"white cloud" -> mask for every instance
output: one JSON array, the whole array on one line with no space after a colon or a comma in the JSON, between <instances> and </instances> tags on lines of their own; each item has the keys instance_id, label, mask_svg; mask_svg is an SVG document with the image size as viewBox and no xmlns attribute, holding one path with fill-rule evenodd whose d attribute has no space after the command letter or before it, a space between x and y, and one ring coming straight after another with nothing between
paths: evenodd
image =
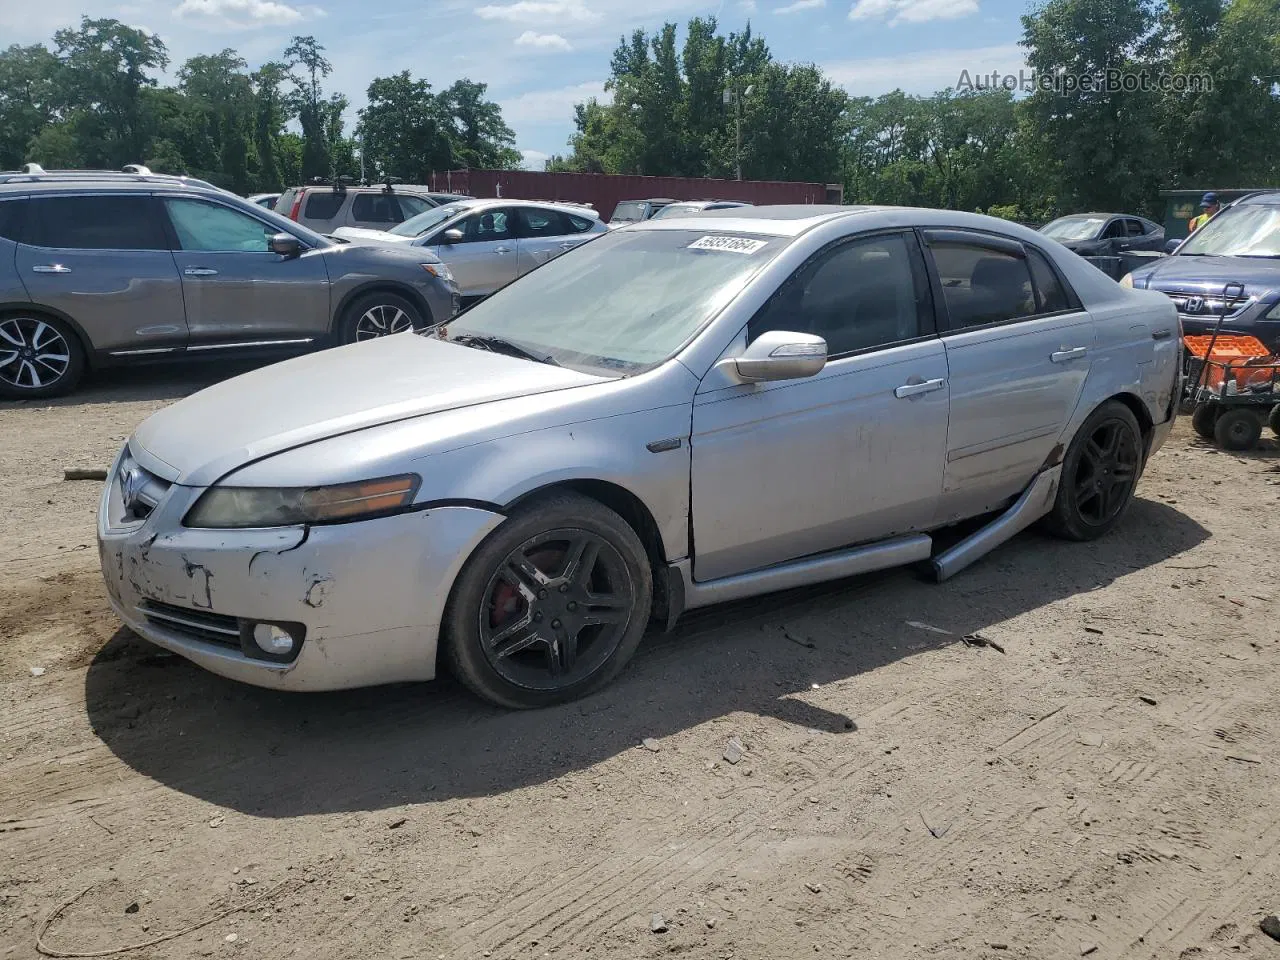
<instances>
[{"instance_id":1,"label":"white cloud","mask_svg":"<svg viewBox=\"0 0 1280 960\"><path fill-rule=\"evenodd\" d=\"M588 9L582 0L517 0L517 2L502 4L490 4L476 8L475 12L481 19L520 22L545 22L558 18L580 21L596 20L600 16Z\"/></svg>"},{"instance_id":2,"label":"white cloud","mask_svg":"<svg viewBox=\"0 0 1280 960\"><path fill-rule=\"evenodd\" d=\"M780 15L785 15L812 9L818 9L826 6L826 0L794 0L794 2L781 7L775 8L773 12Z\"/></svg>"},{"instance_id":3,"label":"white cloud","mask_svg":"<svg viewBox=\"0 0 1280 960\"><path fill-rule=\"evenodd\" d=\"M827 77L853 95L874 96L898 89L910 94L926 95L956 85L965 71L976 81L995 72L1003 76L1030 70L1026 64L1026 51L1016 43L1005 45L966 49L933 50L889 56L826 63L821 65Z\"/></svg>"},{"instance_id":4,"label":"white cloud","mask_svg":"<svg viewBox=\"0 0 1280 960\"><path fill-rule=\"evenodd\" d=\"M604 103L611 99L604 89L604 82L594 81L554 89L530 91L503 101L500 105L509 122L516 121L523 125L554 124L572 125L574 105L594 97Z\"/></svg>"},{"instance_id":5,"label":"white cloud","mask_svg":"<svg viewBox=\"0 0 1280 960\"><path fill-rule=\"evenodd\" d=\"M522 157L522 169L534 171L544 171L546 162L551 158L549 154L540 151L528 149L520 150Z\"/></svg>"},{"instance_id":6,"label":"white cloud","mask_svg":"<svg viewBox=\"0 0 1280 960\"><path fill-rule=\"evenodd\" d=\"M890 27L901 23L920 23L935 20L955 19L978 13L979 7L978 0L856 0L847 16L851 20L888 20Z\"/></svg>"},{"instance_id":7,"label":"white cloud","mask_svg":"<svg viewBox=\"0 0 1280 960\"><path fill-rule=\"evenodd\" d=\"M554 51L572 51L572 46L568 40L559 34L540 34L528 29L515 40L516 46L526 46L541 50Z\"/></svg>"},{"instance_id":8,"label":"white cloud","mask_svg":"<svg viewBox=\"0 0 1280 960\"><path fill-rule=\"evenodd\" d=\"M205 25L229 29L246 29L270 26L284 26L296 24L310 17L323 16L324 12L316 8L298 8L273 0L183 0L173 13L176 18L197 21Z\"/></svg>"}]
</instances>

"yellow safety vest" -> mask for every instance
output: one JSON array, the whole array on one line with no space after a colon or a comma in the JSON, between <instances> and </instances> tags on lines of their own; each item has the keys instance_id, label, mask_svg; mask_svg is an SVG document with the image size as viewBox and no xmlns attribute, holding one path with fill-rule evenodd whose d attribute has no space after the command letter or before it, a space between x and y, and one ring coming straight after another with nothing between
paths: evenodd
<instances>
[{"instance_id":1,"label":"yellow safety vest","mask_svg":"<svg viewBox=\"0 0 1280 960\"><path fill-rule=\"evenodd\" d=\"M1192 219L1189 223L1189 232L1193 232L1209 220L1210 220L1213 214L1206 212Z\"/></svg>"}]
</instances>

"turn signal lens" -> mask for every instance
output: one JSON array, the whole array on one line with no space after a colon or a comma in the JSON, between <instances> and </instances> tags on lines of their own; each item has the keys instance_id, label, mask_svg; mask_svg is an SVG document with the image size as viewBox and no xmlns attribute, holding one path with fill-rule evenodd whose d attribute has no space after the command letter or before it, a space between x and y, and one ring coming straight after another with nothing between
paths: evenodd
<instances>
[{"instance_id":1,"label":"turn signal lens","mask_svg":"<svg viewBox=\"0 0 1280 960\"><path fill-rule=\"evenodd\" d=\"M386 513L410 505L421 481L417 475L409 474L338 485L303 488L212 487L200 498L184 520L185 526L203 528L240 528L285 526L314 523L340 522Z\"/></svg>"},{"instance_id":2,"label":"turn signal lens","mask_svg":"<svg viewBox=\"0 0 1280 960\"><path fill-rule=\"evenodd\" d=\"M1126 273L1119 282L1120 286L1132 289L1134 285L1132 273Z\"/></svg>"}]
</instances>

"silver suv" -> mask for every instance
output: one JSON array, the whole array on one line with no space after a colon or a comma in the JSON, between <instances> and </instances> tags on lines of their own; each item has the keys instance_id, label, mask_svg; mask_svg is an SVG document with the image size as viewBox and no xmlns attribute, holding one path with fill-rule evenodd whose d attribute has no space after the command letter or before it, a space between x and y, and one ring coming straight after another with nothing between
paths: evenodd
<instances>
[{"instance_id":1,"label":"silver suv","mask_svg":"<svg viewBox=\"0 0 1280 960\"><path fill-rule=\"evenodd\" d=\"M339 228L346 227L387 230L432 208L462 199L461 195L435 192L426 187L416 187L411 185L351 186L339 182L301 186L287 189L276 201L274 211L321 234L328 234Z\"/></svg>"},{"instance_id":2,"label":"silver suv","mask_svg":"<svg viewBox=\"0 0 1280 960\"><path fill-rule=\"evenodd\" d=\"M42 173L0 174L0 396L10 398L50 397L71 391L89 366L177 357L271 355L375 337L446 320L457 311L460 295L448 268L428 250L338 244L228 192L186 178L140 174Z\"/></svg>"}]
</instances>

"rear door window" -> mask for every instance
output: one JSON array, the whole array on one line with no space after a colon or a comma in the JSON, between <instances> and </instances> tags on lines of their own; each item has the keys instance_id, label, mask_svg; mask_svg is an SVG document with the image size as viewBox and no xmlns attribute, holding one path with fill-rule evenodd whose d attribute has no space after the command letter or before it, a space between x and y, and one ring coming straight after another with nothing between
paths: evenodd
<instances>
[{"instance_id":1,"label":"rear door window","mask_svg":"<svg viewBox=\"0 0 1280 960\"><path fill-rule=\"evenodd\" d=\"M1004 322L1034 315L1038 312L1027 260L990 247L957 242L930 242L929 247L941 284L952 330Z\"/></svg>"},{"instance_id":2,"label":"rear door window","mask_svg":"<svg viewBox=\"0 0 1280 960\"><path fill-rule=\"evenodd\" d=\"M303 216L309 219L328 220L334 218L341 209L347 197L345 193L326 190L311 191L307 196L304 209Z\"/></svg>"},{"instance_id":3,"label":"rear door window","mask_svg":"<svg viewBox=\"0 0 1280 960\"><path fill-rule=\"evenodd\" d=\"M394 196L388 194L360 193L353 198L352 219L362 223L378 223L397 224L403 221L400 204Z\"/></svg>"},{"instance_id":4,"label":"rear door window","mask_svg":"<svg viewBox=\"0 0 1280 960\"><path fill-rule=\"evenodd\" d=\"M522 230L522 236L532 238L561 236L573 232L570 228L567 218L556 211L540 208L520 208L518 212Z\"/></svg>"},{"instance_id":5,"label":"rear door window","mask_svg":"<svg viewBox=\"0 0 1280 960\"><path fill-rule=\"evenodd\" d=\"M572 232L578 233L585 232L591 229L594 222L586 218L572 215L565 216L572 228Z\"/></svg>"},{"instance_id":6,"label":"rear door window","mask_svg":"<svg viewBox=\"0 0 1280 960\"><path fill-rule=\"evenodd\" d=\"M1028 262L1035 287L1037 308L1039 313L1049 313L1066 311L1072 308L1073 302L1056 273L1043 255L1033 248L1027 247Z\"/></svg>"},{"instance_id":7,"label":"rear door window","mask_svg":"<svg viewBox=\"0 0 1280 960\"><path fill-rule=\"evenodd\" d=\"M131 195L98 195L90 196L31 197L27 214L26 240L31 245L51 248L119 250L167 250L169 246L153 201L149 196Z\"/></svg>"}]
</instances>

